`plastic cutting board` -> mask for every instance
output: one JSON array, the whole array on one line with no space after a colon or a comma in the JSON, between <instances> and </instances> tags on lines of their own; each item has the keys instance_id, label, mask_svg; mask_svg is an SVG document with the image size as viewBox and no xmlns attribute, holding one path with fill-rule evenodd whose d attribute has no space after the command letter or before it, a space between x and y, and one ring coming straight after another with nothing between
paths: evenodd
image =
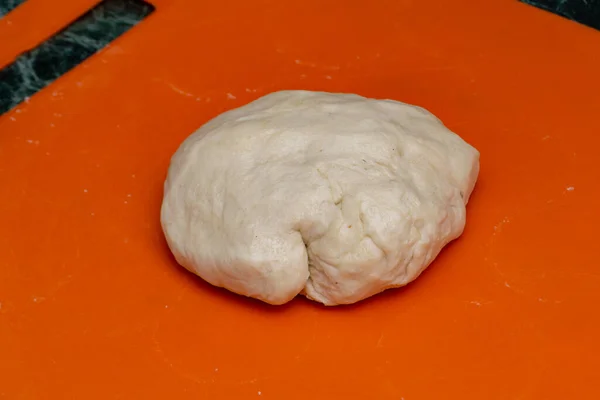
<instances>
[{"instance_id":1,"label":"plastic cutting board","mask_svg":"<svg viewBox=\"0 0 600 400\"><path fill-rule=\"evenodd\" d=\"M600 164L598 160L600 97L600 32L512 0L393 0L215 1L153 0L157 11L109 46L0 119L0 399L370 399L421 400L600 399L600 265L598 250ZM302 89L357 93L365 96L395 99L427 107L481 152L481 176L468 208L468 224L463 236L447 248L419 279L403 289L389 291L355 306L324 308L300 298L283 307L271 307L211 287L176 265L165 244L159 223L162 187L170 156L185 137L213 116L278 89ZM0 65L5 65L21 52L36 45L95 4L93 0L61 0L61 8L51 1L29 0L0 22Z\"/></svg>"}]
</instances>

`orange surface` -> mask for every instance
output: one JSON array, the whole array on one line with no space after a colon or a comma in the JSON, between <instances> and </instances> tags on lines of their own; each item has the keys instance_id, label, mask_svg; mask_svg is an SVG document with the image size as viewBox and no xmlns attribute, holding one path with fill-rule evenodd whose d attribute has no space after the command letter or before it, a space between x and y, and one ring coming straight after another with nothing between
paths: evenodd
<instances>
[{"instance_id":1,"label":"orange surface","mask_svg":"<svg viewBox=\"0 0 600 400\"><path fill-rule=\"evenodd\" d=\"M0 119L0 399L336 399L600 399L600 317L600 267L596 235L600 220L600 165L594 158L599 149L600 33L513 0L348 1L336 0L224 0L215 2L160 0L155 13L110 46ZM469 205L467 229L416 282L403 289L390 291L355 306L324 308L300 298L283 307L268 306L208 286L176 265L164 242L159 222L162 185L171 155L186 136L211 117L276 89L296 89L355 92L367 96L393 98L427 107L482 152L480 181ZM62 0L63 8L47 7L47 1L32 0L0 21L0 62L5 63L92 5L90 0Z\"/></svg>"}]
</instances>

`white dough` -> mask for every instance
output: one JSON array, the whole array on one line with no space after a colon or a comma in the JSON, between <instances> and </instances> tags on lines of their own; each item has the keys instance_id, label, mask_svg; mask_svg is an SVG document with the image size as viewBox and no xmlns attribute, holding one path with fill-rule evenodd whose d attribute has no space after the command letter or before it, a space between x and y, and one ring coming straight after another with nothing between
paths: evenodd
<instances>
[{"instance_id":1,"label":"white dough","mask_svg":"<svg viewBox=\"0 0 600 400\"><path fill-rule=\"evenodd\" d=\"M395 101L369 99L356 95L301 91L282 91L267 95L240 108L226 112L207 123L186 139L172 158L166 182L161 214L162 225L169 246L179 264L214 285L273 304L284 304L300 294L326 305L354 303L387 289L405 285L418 277L447 243L461 236L466 220L465 206L477 180L480 154L425 109Z\"/></svg>"}]
</instances>

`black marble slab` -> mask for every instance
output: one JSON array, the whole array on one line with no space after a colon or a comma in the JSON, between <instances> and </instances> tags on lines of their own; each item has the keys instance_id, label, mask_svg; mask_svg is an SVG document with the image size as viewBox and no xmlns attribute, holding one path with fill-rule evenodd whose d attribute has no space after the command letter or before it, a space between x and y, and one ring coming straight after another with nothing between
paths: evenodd
<instances>
[{"instance_id":1,"label":"black marble slab","mask_svg":"<svg viewBox=\"0 0 600 400\"><path fill-rule=\"evenodd\" d=\"M137 0L105 0L75 21L65 29L49 39L36 48L19 56L16 61L0 71L0 114L9 110L27 98L43 88L73 68L134 26L154 10L153 5ZM0 8L7 9L16 0L0 0Z\"/></svg>"},{"instance_id":2,"label":"black marble slab","mask_svg":"<svg viewBox=\"0 0 600 400\"><path fill-rule=\"evenodd\" d=\"M0 0L0 18L7 14L14 9L19 5L25 1L26 0Z\"/></svg>"},{"instance_id":3,"label":"black marble slab","mask_svg":"<svg viewBox=\"0 0 600 400\"><path fill-rule=\"evenodd\" d=\"M600 0L520 0L523 2L551 12L596 29L600 30Z\"/></svg>"}]
</instances>

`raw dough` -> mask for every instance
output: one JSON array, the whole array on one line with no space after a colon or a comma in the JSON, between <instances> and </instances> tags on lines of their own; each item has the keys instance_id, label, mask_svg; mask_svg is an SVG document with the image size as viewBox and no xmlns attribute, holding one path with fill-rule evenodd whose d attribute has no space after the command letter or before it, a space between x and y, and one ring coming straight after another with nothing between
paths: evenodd
<instances>
[{"instance_id":1,"label":"raw dough","mask_svg":"<svg viewBox=\"0 0 600 400\"><path fill-rule=\"evenodd\" d=\"M207 123L186 139L172 158L166 182L160 220L169 246L179 264L214 285L273 304L284 304L300 293L326 305L354 303L387 289L405 285L418 277L447 243L461 235L466 219L465 207L477 179L479 168L479 153L424 109L395 101L369 99L356 95L301 91L282 91L267 95L240 108L226 112Z\"/></svg>"}]
</instances>

